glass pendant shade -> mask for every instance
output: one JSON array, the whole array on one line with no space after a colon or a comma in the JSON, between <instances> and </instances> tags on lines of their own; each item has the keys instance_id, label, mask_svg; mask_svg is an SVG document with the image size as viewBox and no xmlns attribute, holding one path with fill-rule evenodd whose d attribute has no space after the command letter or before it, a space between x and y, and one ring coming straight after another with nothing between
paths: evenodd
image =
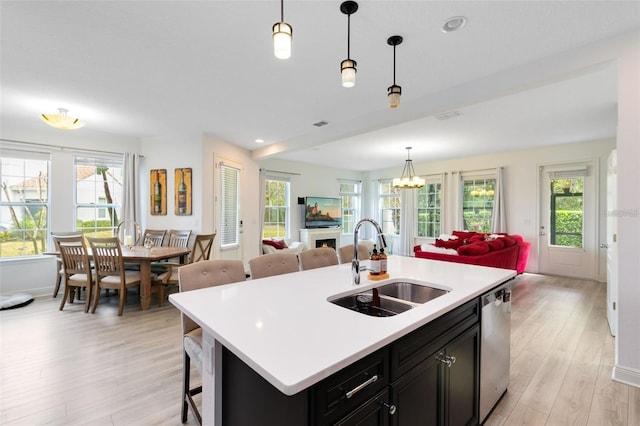
<instances>
[{"instance_id":1,"label":"glass pendant shade","mask_svg":"<svg viewBox=\"0 0 640 426\"><path fill-rule=\"evenodd\" d=\"M280 59L286 59L290 58L291 54L292 38L292 29L290 25L283 22L279 22L273 25L273 31L274 53L275 56Z\"/></svg>"},{"instance_id":2,"label":"glass pendant shade","mask_svg":"<svg viewBox=\"0 0 640 426\"><path fill-rule=\"evenodd\" d=\"M350 59L346 59L341 62L341 66L342 86L348 88L355 86L356 75L357 71L356 67L357 65L356 61Z\"/></svg>"},{"instance_id":3,"label":"glass pendant shade","mask_svg":"<svg viewBox=\"0 0 640 426\"><path fill-rule=\"evenodd\" d=\"M58 108L58 114L41 114L40 119L49 125L58 129L67 130L74 130L82 127L86 124L77 118L67 116L68 110L63 108Z\"/></svg>"},{"instance_id":4,"label":"glass pendant shade","mask_svg":"<svg viewBox=\"0 0 640 426\"><path fill-rule=\"evenodd\" d=\"M421 188L425 186L425 179L415 175L415 172L413 166L412 161L409 157L409 153L412 147L407 147L407 159L404 166L401 177L393 179L392 184L394 188L405 189Z\"/></svg>"},{"instance_id":5,"label":"glass pendant shade","mask_svg":"<svg viewBox=\"0 0 640 426\"><path fill-rule=\"evenodd\" d=\"M390 108L395 108L399 107L400 103L401 91L401 87L397 85L394 84L388 88L388 92L389 104Z\"/></svg>"}]
</instances>

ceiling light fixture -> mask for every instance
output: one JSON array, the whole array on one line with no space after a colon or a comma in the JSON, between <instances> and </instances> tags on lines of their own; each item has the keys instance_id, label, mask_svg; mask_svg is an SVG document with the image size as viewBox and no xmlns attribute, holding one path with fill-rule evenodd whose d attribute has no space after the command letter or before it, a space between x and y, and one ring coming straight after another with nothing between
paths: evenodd
<instances>
[{"instance_id":1,"label":"ceiling light fixture","mask_svg":"<svg viewBox=\"0 0 640 426\"><path fill-rule=\"evenodd\" d=\"M387 88L388 93L389 103L390 108L396 108L400 105L401 87L402 86L396 85L396 46L402 43L403 39L400 35L395 35L388 38L387 43L393 47L393 85Z\"/></svg>"},{"instance_id":2,"label":"ceiling light fixture","mask_svg":"<svg viewBox=\"0 0 640 426\"><path fill-rule=\"evenodd\" d=\"M291 57L292 34L292 27L288 24L284 22L284 11L283 0L281 0L281 20L273 25L272 30L273 33L274 51L275 56L280 59L287 59Z\"/></svg>"},{"instance_id":3,"label":"ceiling light fixture","mask_svg":"<svg viewBox=\"0 0 640 426\"><path fill-rule=\"evenodd\" d=\"M74 130L82 127L86 124L77 118L67 116L68 110L64 108L58 108L58 114L41 114L40 118L49 125L58 129L67 130Z\"/></svg>"},{"instance_id":4,"label":"ceiling light fixture","mask_svg":"<svg viewBox=\"0 0 640 426\"><path fill-rule=\"evenodd\" d=\"M407 158L400 178L394 178L392 184L394 188L405 189L420 188L425 186L425 179L415 175L415 173L412 162L409 155L412 147L406 147L407 153Z\"/></svg>"},{"instance_id":5,"label":"ceiling light fixture","mask_svg":"<svg viewBox=\"0 0 640 426\"><path fill-rule=\"evenodd\" d=\"M341 62L341 68L342 86L349 88L354 86L356 77L357 68L357 61L350 59L350 16L358 10L358 4L354 1L345 1L340 6L341 12L347 15L348 19L347 44L347 58Z\"/></svg>"},{"instance_id":6,"label":"ceiling light fixture","mask_svg":"<svg viewBox=\"0 0 640 426\"><path fill-rule=\"evenodd\" d=\"M467 19L463 16L458 16L447 19L441 28L442 32L449 33L460 29L465 26Z\"/></svg>"}]
</instances>

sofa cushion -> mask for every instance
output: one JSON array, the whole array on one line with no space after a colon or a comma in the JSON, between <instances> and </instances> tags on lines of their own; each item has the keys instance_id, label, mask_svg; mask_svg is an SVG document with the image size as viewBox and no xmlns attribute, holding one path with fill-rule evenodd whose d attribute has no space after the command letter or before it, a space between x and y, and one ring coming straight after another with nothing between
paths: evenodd
<instances>
[{"instance_id":1,"label":"sofa cushion","mask_svg":"<svg viewBox=\"0 0 640 426\"><path fill-rule=\"evenodd\" d=\"M486 241L490 251L497 251L502 249L505 247L503 242L502 239L498 238L499 239L495 239Z\"/></svg>"},{"instance_id":2,"label":"sofa cushion","mask_svg":"<svg viewBox=\"0 0 640 426\"><path fill-rule=\"evenodd\" d=\"M489 252L489 247L485 241L481 241L471 244L463 245L458 248L457 251L459 255L476 256L485 254Z\"/></svg>"},{"instance_id":3,"label":"sofa cushion","mask_svg":"<svg viewBox=\"0 0 640 426\"><path fill-rule=\"evenodd\" d=\"M517 243L516 239L510 236L505 236L500 239L503 241L504 245L504 247L510 247L516 244Z\"/></svg>"},{"instance_id":4,"label":"sofa cushion","mask_svg":"<svg viewBox=\"0 0 640 426\"><path fill-rule=\"evenodd\" d=\"M454 231L453 230L452 235L456 236L461 240L467 240L471 238L472 236L476 234L476 232L470 231Z\"/></svg>"},{"instance_id":5,"label":"sofa cushion","mask_svg":"<svg viewBox=\"0 0 640 426\"><path fill-rule=\"evenodd\" d=\"M486 235L481 233L477 233L475 234L470 236L467 241L469 242L467 243L473 243L477 241L484 241L486 236L484 236Z\"/></svg>"}]
</instances>

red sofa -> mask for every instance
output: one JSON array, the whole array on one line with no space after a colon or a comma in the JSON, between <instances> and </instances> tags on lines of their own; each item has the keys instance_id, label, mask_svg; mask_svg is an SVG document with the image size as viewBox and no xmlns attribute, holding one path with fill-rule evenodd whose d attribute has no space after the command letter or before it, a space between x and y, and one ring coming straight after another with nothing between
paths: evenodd
<instances>
[{"instance_id":1,"label":"red sofa","mask_svg":"<svg viewBox=\"0 0 640 426\"><path fill-rule=\"evenodd\" d=\"M501 234L500 238L492 238L487 235L473 232L454 231L452 235L459 236L457 240L444 241L436 240L434 247L455 248L458 254L448 254L422 250L421 245L414 246L415 257L437 260L478 265L516 270L519 275L525 271L530 250L530 243L523 240L521 236ZM501 240L497 244L494 240Z\"/></svg>"}]
</instances>

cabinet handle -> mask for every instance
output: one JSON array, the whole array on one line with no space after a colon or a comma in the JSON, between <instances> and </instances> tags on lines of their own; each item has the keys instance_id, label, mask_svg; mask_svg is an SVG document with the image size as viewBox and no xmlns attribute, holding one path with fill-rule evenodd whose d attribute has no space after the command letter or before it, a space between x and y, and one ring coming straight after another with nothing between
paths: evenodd
<instances>
[{"instance_id":1,"label":"cabinet handle","mask_svg":"<svg viewBox=\"0 0 640 426\"><path fill-rule=\"evenodd\" d=\"M379 403L388 409L390 415L394 415L396 413L397 409L395 405L391 404L389 404L383 401L379 401Z\"/></svg>"},{"instance_id":2,"label":"cabinet handle","mask_svg":"<svg viewBox=\"0 0 640 426\"><path fill-rule=\"evenodd\" d=\"M374 375L366 381L356 387L350 391L346 392L345 396L346 396L347 400L357 393L367 386L377 381L378 379L378 375Z\"/></svg>"},{"instance_id":3,"label":"cabinet handle","mask_svg":"<svg viewBox=\"0 0 640 426\"><path fill-rule=\"evenodd\" d=\"M451 367L456 361L456 357L454 356L444 355L443 353L439 353L436 357L436 359L442 363L447 365L447 367Z\"/></svg>"}]
</instances>

